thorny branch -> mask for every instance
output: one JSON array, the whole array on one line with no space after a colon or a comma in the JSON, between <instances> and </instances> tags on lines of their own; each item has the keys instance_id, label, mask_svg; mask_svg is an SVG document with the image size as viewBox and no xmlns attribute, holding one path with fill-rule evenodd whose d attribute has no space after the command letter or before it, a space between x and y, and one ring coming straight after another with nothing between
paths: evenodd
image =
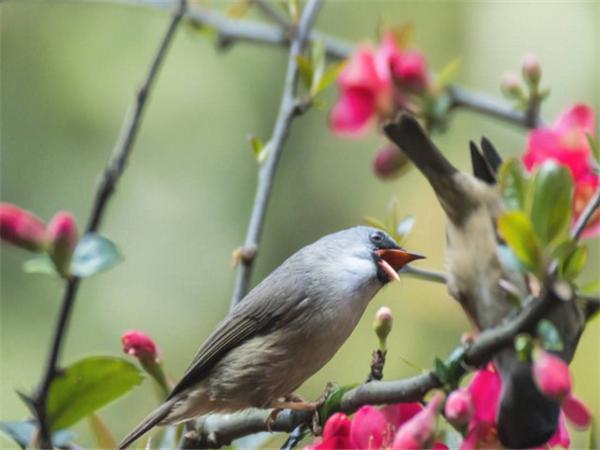
<instances>
[{"instance_id":1,"label":"thorny branch","mask_svg":"<svg viewBox=\"0 0 600 450\"><path fill-rule=\"evenodd\" d=\"M178 6L172 17L166 32L153 59L144 81L137 92L132 112L126 117L121 135L115 145L112 156L105 169L96 191L86 231L87 232L97 232L106 209L107 203L113 193L125 167L136 137L148 97L160 67L174 36L175 32L185 13L187 5L186 0L179 0ZM71 277L67 279L61 307L58 319L56 323L48 358L40 383L32 399L32 406L39 425L39 437L36 444L41 448L52 448L51 431L48 422L46 407L51 384L54 379L59 372L58 361L68 326L70 317L81 280L77 277Z\"/></svg>"},{"instance_id":2,"label":"thorny branch","mask_svg":"<svg viewBox=\"0 0 600 450\"><path fill-rule=\"evenodd\" d=\"M257 189L245 241L241 252L247 256L241 259L237 269L234 291L231 302L232 307L240 301L247 293L255 258L259 245L269 200L278 164L293 118L303 113L310 105L309 100L300 99L296 94L299 75L297 57L302 53L308 38L310 31L322 4L322 0L310 0L305 7L298 25L298 30L293 39L290 47L288 63L281 103L271 138L266 145L267 152L267 159L260 168Z\"/></svg>"}]
</instances>

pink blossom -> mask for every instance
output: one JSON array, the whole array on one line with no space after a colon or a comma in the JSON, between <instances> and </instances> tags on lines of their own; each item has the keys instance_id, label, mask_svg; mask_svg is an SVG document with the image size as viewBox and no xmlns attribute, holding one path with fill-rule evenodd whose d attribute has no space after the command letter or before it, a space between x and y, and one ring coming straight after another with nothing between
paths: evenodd
<instances>
[{"instance_id":1,"label":"pink blossom","mask_svg":"<svg viewBox=\"0 0 600 450\"><path fill-rule=\"evenodd\" d=\"M448 396L445 407L445 415L447 420L453 424L459 426L467 424L470 420L473 414L473 405L470 394L467 389L457 389Z\"/></svg>"},{"instance_id":2,"label":"pink blossom","mask_svg":"<svg viewBox=\"0 0 600 450\"><path fill-rule=\"evenodd\" d=\"M69 212L63 211L59 211L52 219L48 225L46 232L47 239L50 245L49 253L59 273L64 274L68 273L70 263L72 255L78 240L78 233L75 220Z\"/></svg>"},{"instance_id":3,"label":"pink blossom","mask_svg":"<svg viewBox=\"0 0 600 450\"><path fill-rule=\"evenodd\" d=\"M532 371L534 380L538 388L543 394L560 402L571 392L572 384L571 376L568 366L562 359L543 350L538 350L534 352L534 359Z\"/></svg>"},{"instance_id":4,"label":"pink blossom","mask_svg":"<svg viewBox=\"0 0 600 450\"><path fill-rule=\"evenodd\" d=\"M581 429L587 429L591 423L591 413L585 404L578 398L571 393L562 402L561 408L567 418L572 424Z\"/></svg>"},{"instance_id":5,"label":"pink blossom","mask_svg":"<svg viewBox=\"0 0 600 450\"><path fill-rule=\"evenodd\" d=\"M417 403L399 403L379 409L368 405L359 409L351 419L341 413L336 413L329 418L325 425L322 438L317 439L303 450L316 450L367 449L374 450L391 448L396 431L402 428L404 424L409 424L413 419L419 417L420 413L428 410ZM433 448L440 449L448 449L443 443L435 443ZM435 400L429 409L439 408L439 400ZM409 429L422 429L414 425L410 425ZM423 418L416 421L427 422ZM425 416L430 415L429 411Z\"/></svg>"},{"instance_id":6,"label":"pink blossom","mask_svg":"<svg viewBox=\"0 0 600 450\"><path fill-rule=\"evenodd\" d=\"M157 360L158 355L156 346L153 340L145 334L136 330L126 331L122 336L121 340L123 347L123 352L142 360Z\"/></svg>"},{"instance_id":7,"label":"pink blossom","mask_svg":"<svg viewBox=\"0 0 600 450\"><path fill-rule=\"evenodd\" d=\"M331 111L330 119L330 127L337 134L352 137L362 135L373 122L392 117L397 110L405 105L405 94L412 92L419 93L425 90L429 82L426 60L420 52L414 51L403 52L397 46L391 34L387 33L383 38L377 50L366 44L358 47L338 77L337 82L340 93L340 98Z\"/></svg>"},{"instance_id":8,"label":"pink blossom","mask_svg":"<svg viewBox=\"0 0 600 450\"><path fill-rule=\"evenodd\" d=\"M592 108L584 104L576 104L559 116L552 126L539 128L531 131L528 137L527 149L523 157L524 164L530 171L547 160L554 160L568 168L573 178L575 190L574 194L573 211L575 221L583 211L587 203L600 184L600 178L595 171L592 153L586 134L595 137L595 115ZM600 234L600 210L592 218L583 233L583 237L590 237Z\"/></svg>"},{"instance_id":9,"label":"pink blossom","mask_svg":"<svg viewBox=\"0 0 600 450\"><path fill-rule=\"evenodd\" d=\"M0 238L6 242L19 247L32 251L40 251L44 248L45 242L45 227L41 220L30 212L8 203L0 203Z\"/></svg>"},{"instance_id":10,"label":"pink blossom","mask_svg":"<svg viewBox=\"0 0 600 450\"><path fill-rule=\"evenodd\" d=\"M441 408L445 398L444 393L437 391L426 407L400 427L395 435L392 447L393 450L399 450L422 449L430 447L435 437L436 431L438 413Z\"/></svg>"}]
</instances>

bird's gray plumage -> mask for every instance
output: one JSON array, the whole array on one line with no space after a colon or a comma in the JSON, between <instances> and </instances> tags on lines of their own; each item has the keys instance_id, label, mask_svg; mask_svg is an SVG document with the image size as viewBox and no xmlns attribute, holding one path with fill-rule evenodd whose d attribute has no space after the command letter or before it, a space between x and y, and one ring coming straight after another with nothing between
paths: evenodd
<instances>
[{"instance_id":1,"label":"bird's gray plumage","mask_svg":"<svg viewBox=\"0 0 600 450\"><path fill-rule=\"evenodd\" d=\"M333 356L353 330L370 300L384 284L378 276L378 269L374 258L375 244L370 240L375 230L368 227L356 227L326 236L292 255L249 293L214 330L194 357L190 365L163 405L126 437L119 446L124 448L156 424L171 424L211 412L235 410L250 407L267 407L276 399L290 394L319 369ZM399 248L389 236L377 230L389 248Z\"/></svg>"}]
</instances>

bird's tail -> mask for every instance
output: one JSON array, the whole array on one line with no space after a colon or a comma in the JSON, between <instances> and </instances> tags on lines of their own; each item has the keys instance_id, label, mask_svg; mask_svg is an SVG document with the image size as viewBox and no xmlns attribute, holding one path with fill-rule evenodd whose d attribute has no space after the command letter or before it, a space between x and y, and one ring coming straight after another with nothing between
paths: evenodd
<instances>
[{"instance_id":1,"label":"bird's tail","mask_svg":"<svg viewBox=\"0 0 600 450\"><path fill-rule=\"evenodd\" d=\"M168 400L148 416L135 428L122 439L118 446L118 450L121 450L125 449L144 434L167 417L173 405L174 401L172 400Z\"/></svg>"}]
</instances>

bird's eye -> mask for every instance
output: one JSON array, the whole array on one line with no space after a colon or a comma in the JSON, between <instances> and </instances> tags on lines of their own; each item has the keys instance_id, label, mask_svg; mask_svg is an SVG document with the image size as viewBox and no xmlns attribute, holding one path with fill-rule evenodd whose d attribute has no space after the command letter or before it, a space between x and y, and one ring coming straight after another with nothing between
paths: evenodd
<instances>
[{"instance_id":1,"label":"bird's eye","mask_svg":"<svg viewBox=\"0 0 600 450\"><path fill-rule=\"evenodd\" d=\"M375 243L382 243L385 237L383 233L379 231L375 231L377 232L372 233L370 237L371 241Z\"/></svg>"}]
</instances>

